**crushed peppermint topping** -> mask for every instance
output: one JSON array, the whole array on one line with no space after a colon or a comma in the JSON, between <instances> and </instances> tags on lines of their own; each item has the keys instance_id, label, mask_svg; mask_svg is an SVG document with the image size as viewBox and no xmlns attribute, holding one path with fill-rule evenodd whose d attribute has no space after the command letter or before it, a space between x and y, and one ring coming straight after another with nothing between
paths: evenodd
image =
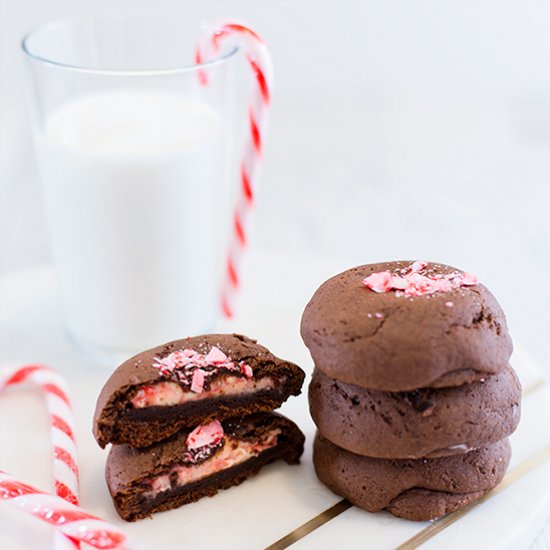
<instances>
[{"instance_id":1,"label":"crushed peppermint topping","mask_svg":"<svg viewBox=\"0 0 550 550\"><path fill-rule=\"evenodd\" d=\"M222 425L217 419L208 424L200 425L188 434L186 441L187 450L184 455L184 461L193 463L202 462L214 454L217 450L223 446L224 440L224 431Z\"/></svg>"},{"instance_id":2,"label":"crushed peppermint topping","mask_svg":"<svg viewBox=\"0 0 550 550\"><path fill-rule=\"evenodd\" d=\"M407 268L403 268L393 274L388 271L374 273L363 279L362 284L378 293L383 293L394 291L397 297L404 296L408 297L429 295L438 292L447 292L465 286L472 286L478 284L478 280L476 276L470 273L453 272L445 275L439 274L432 275L427 272L428 262L422 261L416 261ZM446 302L447 307L452 307L451 302Z\"/></svg>"},{"instance_id":3,"label":"crushed peppermint topping","mask_svg":"<svg viewBox=\"0 0 550 550\"><path fill-rule=\"evenodd\" d=\"M218 375L225 374L241 375L249 379L253 377L253 369L243 361L237 363L233 361L218 348L214 345L206 355L202 354L191 349L176 350L165 357L155 359L153 366L159 369L162 375L169 377L174 377L181 383L195 393L201 393L209 387L211 379Z\"/></svg>"}]
</instances>

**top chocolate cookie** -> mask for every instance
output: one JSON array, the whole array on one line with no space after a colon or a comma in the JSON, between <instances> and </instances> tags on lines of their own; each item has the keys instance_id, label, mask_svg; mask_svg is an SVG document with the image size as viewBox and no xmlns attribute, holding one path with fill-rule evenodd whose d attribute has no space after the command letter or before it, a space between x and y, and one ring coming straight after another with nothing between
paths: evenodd
<instances>
[{"instance_id":1,"label":"top chocolate cookie","mask_svg":"<svg viewBox=\"0 0 550 550\"><path fill-rule=\"evenodd\" d=\"M507 366L512 350L512 345L503 311L490 291L472 275L447 265L425 262L397 261L355 267L331 278L320 286L306 306L301 323L301 335L312 356L316 367L332 378L367 388L386 391L407 391L423 387L440 387L460 385L482 379L487 375L499 372Z\"/></svg>"},{"instance_id":2,"label":"top chocolate cookie","mask_svg":"<svg viewBox=\"0 0 550 550\"><path fill-rule=\"evenodd\" d=\"M164 439L185 428L192 428L210 421L245 416L255 412L276 410L290 395L299 395L305 374L298 366L275 356L254 340L238 334L210 334L171 342L143 352L123 363L109 378L99 396L94 417L94 434L100 446L104 447L109 443L124 443L136 448L142 448Z\"/></svg>"}]
</instances>

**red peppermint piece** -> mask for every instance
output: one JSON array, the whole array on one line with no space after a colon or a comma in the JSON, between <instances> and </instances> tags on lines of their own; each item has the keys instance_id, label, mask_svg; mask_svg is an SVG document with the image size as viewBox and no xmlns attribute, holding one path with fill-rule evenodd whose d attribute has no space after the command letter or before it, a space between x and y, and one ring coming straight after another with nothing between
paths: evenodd
<instances>
[{"instance_id":1,"label":"red peppermint piece","mask_svg":"<svg viewBox=\"0 0 550 550\"><path fill-rule=\"evenodd\" d=\"M224 431L222 425L217 419L208 424L199 426L190 432L186 440L186 445L188 449L193 450L198 448L217 444L224 438Z\"/></svg>"},{"instance_id":2,"label":"red peppermint piece","mask_svg":"<svg viewBox=\"0 0 550 550\"><path fill-rule=\"evenodd\" d=\"M198 393L202 393L204 386L205 374L202 369L195 369L193 373L191 385L191 391Z\"/></svg>"},{"instance_id":3,"label":"red peppermint piece","mask_svg":"<svg viewBox=\"0 0 550 550\"><path fill-rule=\"evenodd\" d=\"M392 279L392 275L387 271L384 272L374 273L363 279L362 283L369 288L374 291L378 293L382 293L387 292L392 288L391 283Z\"/></svg>"},{"instance_id":4,"label":"red peppermint piece","mask_svg":"<svg viewBox=\"0 0 550 550\"><path fill-rule=\"evenodd\" d=\"M241 372L248 378L252 378L253 374L253 370L252 369L248 364L242 363L240 364Z\"/></svg>"},{"instance_id":5,"label":"red peppermint piece","mask_svg":"<svg viewBox=\"0 0 550 550\"><path fill-rule=\"evenodd\" d=\"M415 271L414 270L411 274L406 276L405 278L409 285L404 289L409 293L413 294L414 289L414 295L420 295L429 293L433 292L435 282L427 277Z\"/></svg>"},{"instance_id":6,"label":"red peppermint piece","mask_svg":"<svg viewBox=\"0 0 550 550\"><path fill-rule=\"evenodd\" d=\"M466 286L470 286L478 284L478 278L473 274L468 272L464 272L462 275L462 284Z\"/></svg>"},{"instance_id":7,"label":"red peppermint piece","mask_svg":"<svg viewBox=\"0 0 550 550\"><path fill-rule=\"evenodd\" d=\"M392 290L393 289L398 289L403 290L407 289L410 283L409 282L406 278L399 277L397 276L393 276L390 282Z\"/></svg>"},{"instance_id":8,"label":"red peppermint piece","mask_svg":"<svg viewBox=\"0 0 550 550\"><path fill-rule=\"evenodd\" d=\"M424 261L414 261L410 268L412 272L417 272L421 271L424 269L428 266L428 262Z\"/></svg>"},{"instance_id":9,"label":"red peppermint piece","mask_svg":"<svg viewBox=\"0 0 550 550\"><path fill-rule=\"evenodd\" d=\"M217 347L213 346L210 350L208 354L206 355L205 359L208 364L220 364L226 362L228 359L226 355Z\"/></svg>"},{"instance_id":10,"label":"red peppermint piece","mask_svg":"<svg viewBox=\"0 0 550 550\"><path fill-rule=\"evenodd\" d=\"M441 292L445 292L453 290L455 287L453 283L448 279L444 278L442 278L435 281L435 291Z\"/></svg>"}]
</instances>

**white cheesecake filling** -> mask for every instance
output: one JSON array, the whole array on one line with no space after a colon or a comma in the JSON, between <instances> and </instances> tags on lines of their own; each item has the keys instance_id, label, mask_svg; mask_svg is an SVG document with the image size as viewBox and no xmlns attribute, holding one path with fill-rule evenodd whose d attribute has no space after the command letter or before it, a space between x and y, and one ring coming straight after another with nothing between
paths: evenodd
<instances>
[{"instance_id":1,"label":"white cheesecake filling","mask_svg":"<svg viewBox=\"0 0 550 550\"><path fill-rule=\"evenodd\" d=\"M139 409L152 406L173 406L207 398L240 394L250 394L260 390L275 388L275 383L271 377L265 377L258 379L244 378L239 376L225 375L211 381L210 389L197 393L185 388L173 381L163 381L150 385L142 386L131 400L132 407Z\"/></svg>"},{"instance_id":2,"label":"white cheesecake filling","mask_svg":"<svg viewBox=\"0 0 550 550\"><path fill-rule=\"evenodd\" d=\"M193 482L245 462L250 459L256 457L264 451L277 445L278 436L282 431L277 428L266 433L256 442L236 439L226 434L223 447L210 458L199 464L183 464L175 466L166 473L152 478L143 480L142 483L149 485L149 489L144 492L144 497L152 499L161 493ZM175 473L177 478L174 488L171 479Z\"/></svg>"}]
</instances>

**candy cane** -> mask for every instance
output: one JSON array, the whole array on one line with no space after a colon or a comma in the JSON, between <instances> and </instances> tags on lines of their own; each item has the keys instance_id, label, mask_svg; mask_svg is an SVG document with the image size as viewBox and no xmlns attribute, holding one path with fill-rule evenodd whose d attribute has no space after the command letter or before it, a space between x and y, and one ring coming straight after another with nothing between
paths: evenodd
<instances>
[{"instance_id":1,"label":"candy cane","mask_svg":"<svg viewBox=\"0 0 550 550\"><path fill-rule=\"evenodd\" d=\"M78 504L78 474L76 446L74 435L74 426L72 410L65 381L55 370L41 365L29 365L21 367L7 367L0 370L0 391L5 388L27 382L33 383L39 387L44 394L50 419L51 437L53 450L53 469L55 493L60 497L73 504ZM74 550L80 547L74 540L55 532L55 546L57 550Z\"/></svg>"},{"instance_id":2,"label":"candy cane","mask_svg":"<svg viewBox=\"0 0 550 550\"><path fill-rule=\"evenodd\" d=\"M249 127L240 168L240 190L234 212L233 225L226 266L226 271L221 294L221 306L223 314L228 318L232 318L234 311L234 299L240 285L240 267L244 251L246 247L250 216L260 176L260 169L270 107L272 84L272 62L268 49L260 36L247 26L234 22L223 22L201 38L197 47L195 58L198 65L218 57L222 42L237 46L243 49L255 79L255 84L249 108ZM204 69L199 72L200 83L204 85L208 85L208 74Z\"/></svg>"},{"instance_id":3,"label":"candy cane","mask_svg":"<svg viewBox=\"0 0 550 550\"><path fill-rule=\"evenodd\" d=\"M86 543L98 549L114 549L121 550L129 548L129 543L125 534L118 528L86 512L82 509L58 496L51 495L17 480L3 471L0 471L0 500L4 500L9 503L53 526L68 540Z\"/></svg>"}]
</instances>

